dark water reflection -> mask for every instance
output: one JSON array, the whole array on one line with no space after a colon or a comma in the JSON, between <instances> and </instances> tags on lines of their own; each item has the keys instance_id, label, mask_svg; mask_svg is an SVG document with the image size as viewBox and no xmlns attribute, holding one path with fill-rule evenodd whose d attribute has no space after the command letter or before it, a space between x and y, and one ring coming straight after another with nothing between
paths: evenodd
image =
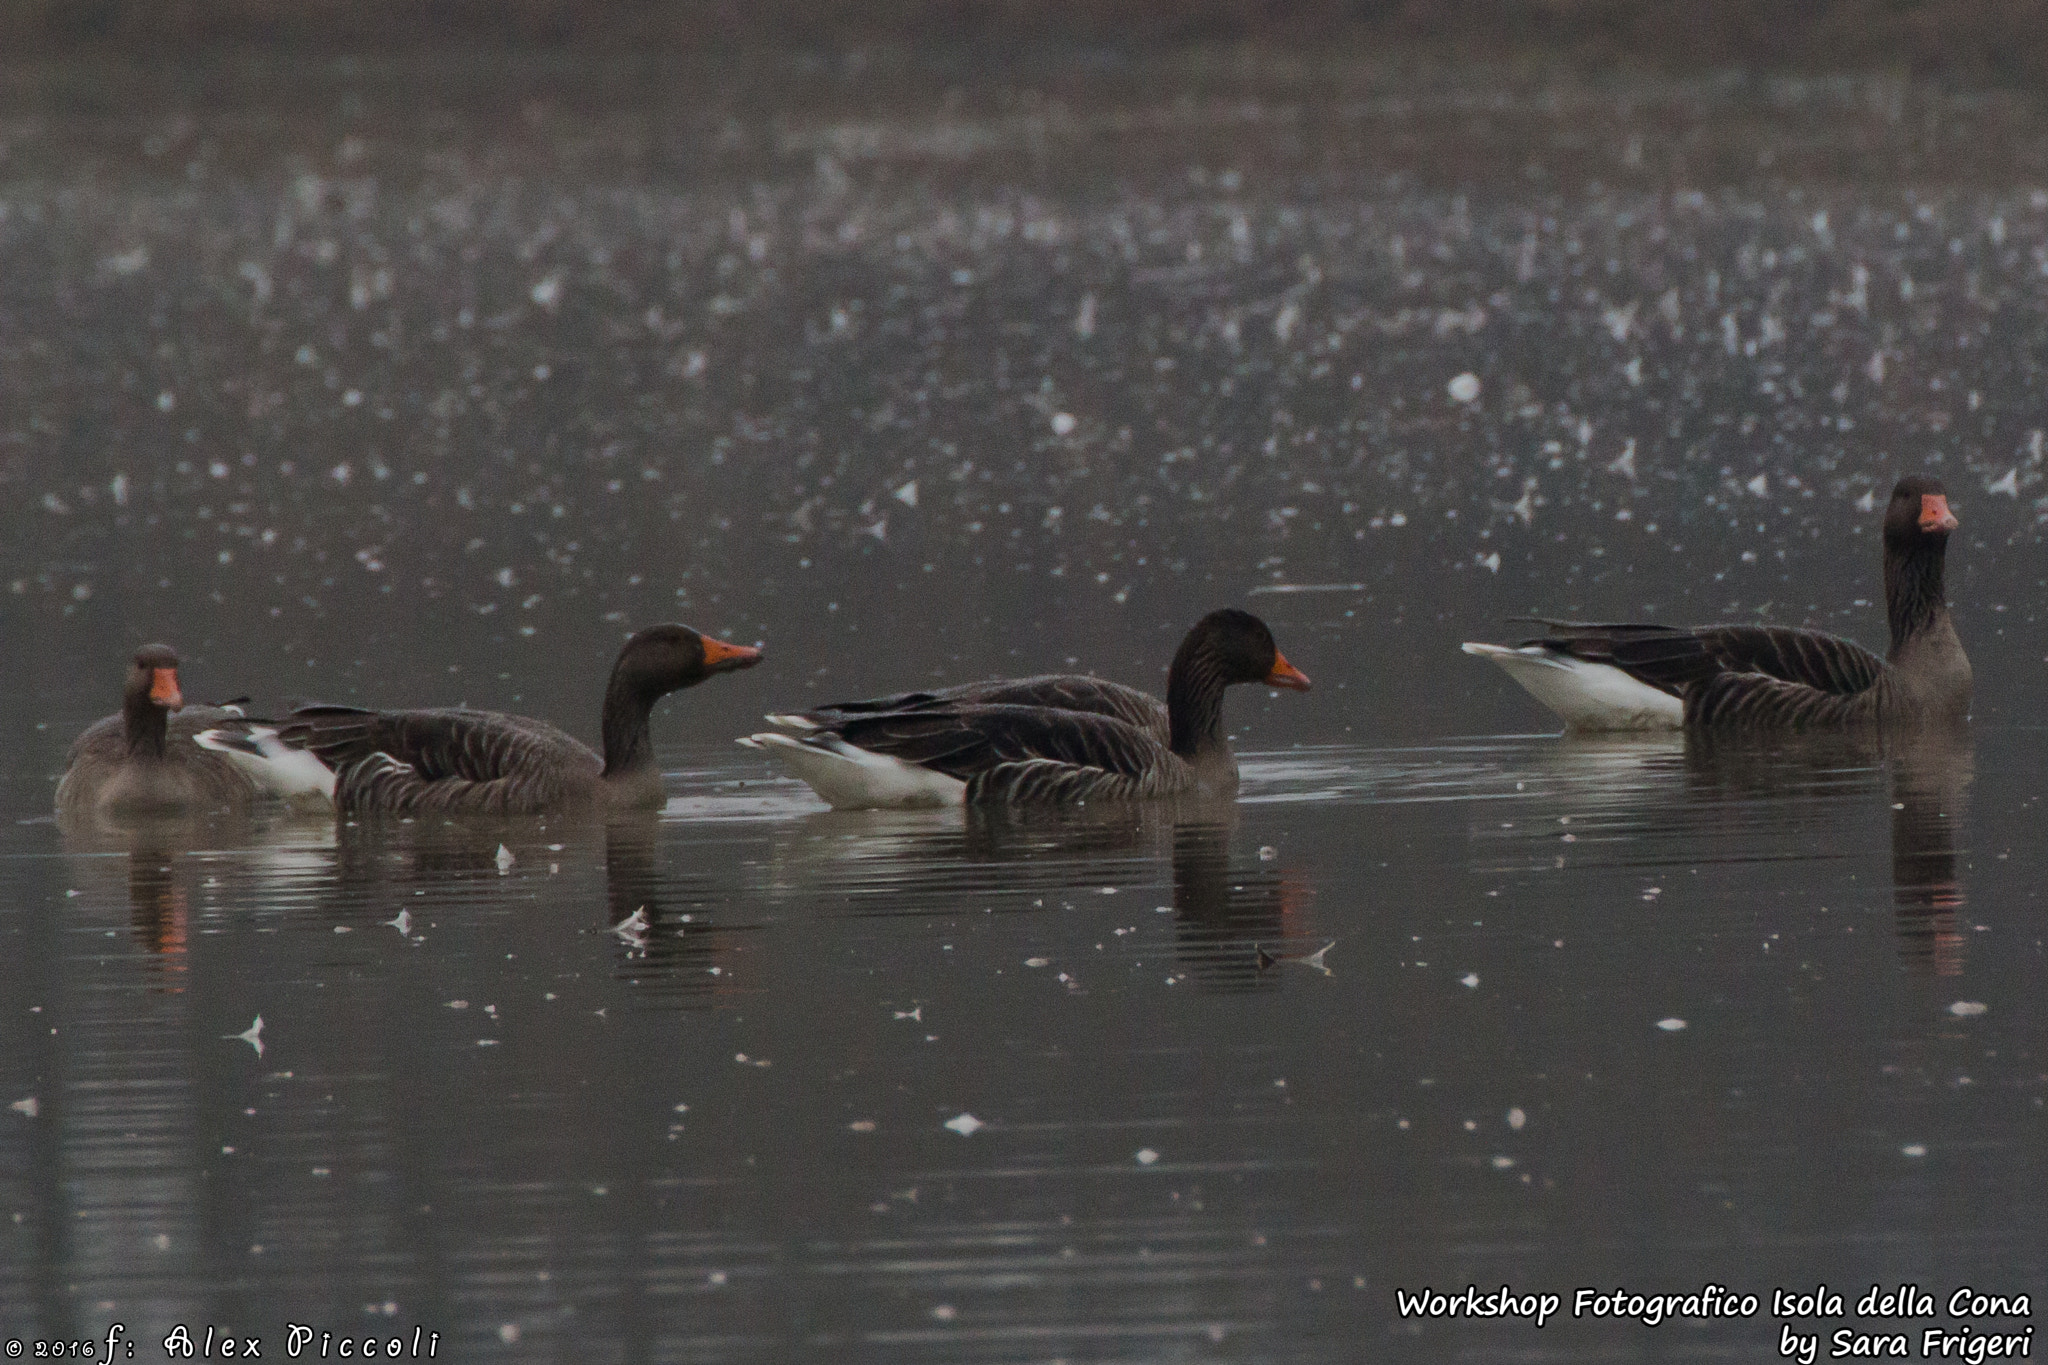
<instances>
[{"instance_id":1,"label":"dark water reflection","mask_svg":"<svg viewBox=\"0 0 2048 1365\"><path fill-rule=\"evenodd\" d=\"M691 753L670 815L634 823L264 824L71 836L34 817L4 835L8 1097L38 1100L0 1131L13 1260L9 1320L89 1334L109 1314L160 1333L179 1320L434 1326L462 1352L710 1360L1488 1359L1526 1354L1531 1328L1399 1321L1392 1288L1502 1281L1539 1288L1894 1281L2040 1285L2042 1193L2025 1173L2041 1125L2036 731L1890 748L1830 740L1749 745L1496 739L1414 750L1325 749L1249 756L1245 802L1228 809L1091 811L1041 818L836 813L716 752ZM1774 1322L1660 1327L1672 1350L1762 1355ZM1563 1322L1539 1339L1565 1358L1604 1358L1644 1329Z\"/></svg>"}]
</instances>

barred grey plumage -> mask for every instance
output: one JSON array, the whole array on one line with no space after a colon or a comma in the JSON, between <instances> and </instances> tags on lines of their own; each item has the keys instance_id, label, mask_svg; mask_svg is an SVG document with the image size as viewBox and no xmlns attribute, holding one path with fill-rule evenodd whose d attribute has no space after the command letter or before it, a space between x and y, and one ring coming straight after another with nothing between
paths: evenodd
<instances>
[{"instance_id":1,"label":"barred grey plumage","mask_svg":"<svg viewBox=\"0 0 2048 1365\"><path fill-rule=\"evenodd\" d=\"M1735 625L1688 628L1641 624L1594 624L1533 619L1547 631L1516 648L1547 651L1588 664L1606 664L1683 702L1683 724L1690 729L1811 730L1877 725L1929 725L1959 722L1967 717L1972 689L1971 669L1952 625L1943 585L1946 543L1956 522L1938 480L1911 475L1896 484L1884 521L1884 573L1891 646L1884 659L1846 639L1806 629Z\"/></svg>"},{"instance_id":2,"label":"barred grey plumage","mask_svg":"<svg viewBox=\"0 0 2048 1365\"><path fill-rule=\"evenodd\" d=\"M664 799L648 729L652 707L661 697L718 673L754 665L760 651L709 639L682 625L648 627L627 640L613 667L602 712L603 756L546 721L494 712L457 708L380 711L348 706L314 705L299 708L279 731L285 741L315 753L336 772L335 804L343 812L541 814L594 805L658 808Z\"/></svg>"},{"instance_id":3,"label":"barred grey plumage","mask_svg":"<svg viewBox=\"0 0 2048 1365\"><path fill-rule=\"evenodd\" d=\"M166 645L149 645L135 654L123 692L123 710L91 724L73 743L54 800L59 813L71 818L90 811L117 816L247 809L259 795L253 782L233 762L199 747L192 737L216 724L241 718L236 707L183 706L176 675L178 656Z\"/></svg>"},{"instance_id":4,"label":"barred grey plumage","mask_svg":"<svg viewBox=\"0 0 2048 1365\"><path fill-rule=\"evenodd\" d=\"M1206 615L1185 637L1170 669L1166 704L1135 689L1088 676L1054 675L984 682L824 706L778 720L806 733L799 737L756 735L752 742L779 754L810 781L803 761L822 762L854 750L965 784L957 798L972 804L1037 804L1136 799L1199 791L1225 794L1235 789L1237 768L1221 729L1222 697L1227 686L1251 681L1306 691L1309 680L1280 655L1265 624L1246 612L1227 609ZM834 765L831 782L813 781L822 793L839 804L890 804L892 800L927 799L930 790L908 787L879 772L865 792L856 753Z\"/></svg>"}]
</instances>

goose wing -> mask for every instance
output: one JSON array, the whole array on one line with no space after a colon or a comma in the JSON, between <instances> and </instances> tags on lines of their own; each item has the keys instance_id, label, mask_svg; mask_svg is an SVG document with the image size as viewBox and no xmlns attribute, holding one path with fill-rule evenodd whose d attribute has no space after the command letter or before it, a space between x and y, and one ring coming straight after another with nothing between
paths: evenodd
<instances>
[{"instance_id":1,"label":"goose wing","mask_svg":"<svg viewBox=\"0 0 2048 1365\"><path fill-rule=\"evenodd\" d=\"M336 772L335 802L344 809L519 814L543 810L596 781L602 772L602 760L586 746L544 721L492 712L453 708L383 712L346 706L316 705L298 708L279 734L286 743L311 751Z\"/></svg>"},{"instance_id":2,"label":"goose wing","mask_svg":"<svg viewBox=\"0 0 2048 1365\"><path fill-rule=\"evenodd\" d=\"M1871 651L1839 637L1805 629L1736 625L1689 628L1639 624L1601 624L1536 620L1548 633L1527 643L1550 648L1588 662L1611 664L1642 682L1680 697L1713 679L1751 677L1824 696L1847 697L1868 691L1883 675L1887 665Z\"/></svg>"},{"instance_id":3,"label":"goose wing","mask_svg":"<svg viewBox=\"0 0 2048 1365\"><path fill-rule=\"evenodd\" d=\"M929 706L873 716L855 717L832 727L833 733L854 747L946 774L969 784L968 799L1025 800L1083 799L1088 796L1155 794L1184 786L1185 765L1153 731L1113 716L1084 711L1010 704L957 704L943 707Z\"/></svg>"},{"instance_id":4,"label":"goose wing","mask_svg":"<svg viewBox=\"0 0 2048 1365\"><path fill-rule=\"evenodd\" d=\"M833 728L846 721L895 714L944 711L963 706L1008 706L1085 713L1111 717L1142 729L1155 730L1162 740L1170 733L1165 704L1139 689L1091 676L1054 674L1018 679L993 679L942 689L907 692L867 700L827 704L804 713L798 718L814 728Z\"/></svg>"}]
</instances>

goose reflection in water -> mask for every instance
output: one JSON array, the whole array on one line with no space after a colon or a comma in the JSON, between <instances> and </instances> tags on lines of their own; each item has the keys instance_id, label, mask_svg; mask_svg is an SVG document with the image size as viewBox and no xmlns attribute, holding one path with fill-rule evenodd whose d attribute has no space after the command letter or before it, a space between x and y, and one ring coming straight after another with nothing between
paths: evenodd
<instances>
[{"instance_id":1,"label":"goose reflection in water","mask_svg":"<svg viewBox=\"0 0 2048 1365\"><path fill-rule=\"evenodd\" d=\"M686 885L663 879L659 820L618 815L605 826L606 921L619 945L615 975L620 979L653 986L685 998L684 1003L708 1005L743 988L734 976L740 942L755 926L715 923L720 897L710 884L693 894Z\"/></svg>"},{"instance_id":2,"label":"goose reflection in water","mask_svg":"<svg viewBox=\"0 0 2048 1365\"><path fill-rule=\"evenodd\" d=\"M1915 732L1874 730L1850 733L1572 738L1510 753L1489 784L1515 801L1513 809L1484 805L1471 823L1481 869L1500 873L1630 866L1644 871L1693 868L1724 878L1757 863L1812 869L1811 894L1823 905L1856 893L1858 851L1872 846L1880 800L1889 807L1890 879L1901 955L1908 967L1946 977L1961 971L1967 943L1958 923L1965 896L1960 876L1973 752L1967 731L1942 727Z\"/></svg>"},{"instance_id":3,"label":"goose reflection in water","mask_svg":"<svg viewBox=\"0 0 2048 1365\"><path fill-rule=\"evenodd\" d=\"M133 940L156 961L163 989L182 990L194 926L194 889L220 886L220 878L259 882L292 871L307 840L321 841L321 831L288 821L268 821L235 814L205 816L148 816L113 822L74 821L64 826L64 845L75 864L76 887L88 912L98 905L125 900ZM123 875L126 885L116 886L114 876Z\"/></svg>"},{"instance_id":4,"label":"goose reflection in water","mask_svg":"<svg viewBox=\"0 0 2048 1365\"><path fill-rule=\"evenodd\" d=\"M1150 871L1163 852L1169 857L1177 960L1187 979L1200 987L1228 991L1278 990L1285 978L1273 968L1298 956L1312 929L1304 922L1311 892L1306 882L1289 876L1269 857L1232 848L1237 808L1210 800L1057 812L995 808L971 813L967 847L982 859L1061 858L1063 890L1092 886L1120 870L1106 859L1138 856ZM1074 859L1098 860L1081 876Z\"/></svg>"},{"instance_id":5,"label":"goose reflection in water","mask_svg":"<svg viewBox=\"0 0 2048 1365\"><path fill-rule=\"evenodd\" d=\"M1886 756L1892 795L1891 832L1894 897L1902 954L1908 965L1943 977L1961 974L1968 940L1959 923L1966 897L1959 873L1967 836L1967 790L1974 773L1974 750L1968 734L1942 731L1908 737L1892 745Z\"/></svg>"},{"instance_id":6,"label":"goose reflection in water","mask_svg":"<svg viewBox=\"0 0 2048 1365\"><path fill-rule=\"evenodd\" d=\"M1173 895L1179 959L1197 984L1221 991L1277 990L1285 980L1284 971L1295 960L1323 962L1311 953L1329 941L1313 937L1308 912L1312 889L1304 880L1288 875L1277 863L1256 855L1233 858L1228 823L1195 820L1175 827L1173 843Z\"/></svg>"}]
</instances>

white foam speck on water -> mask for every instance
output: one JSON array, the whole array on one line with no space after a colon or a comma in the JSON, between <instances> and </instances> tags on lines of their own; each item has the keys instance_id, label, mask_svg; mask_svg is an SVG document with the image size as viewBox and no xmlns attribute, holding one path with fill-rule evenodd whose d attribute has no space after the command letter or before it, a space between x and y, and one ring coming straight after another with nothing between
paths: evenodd
<instances>
[{"instance_id":1,"label":"white foam speck on water","mask_svg":"<svg viewBox=\"0 0 2048 1365\"><path fill-rule=\"evenodd\" d=\"M1077 427L1077 420L1072 414L1065 412L1057 412L1050 418L1050 424L1055 435L1064 436L1071 434Z\"/></svg>"},{"instance_id":2,"label":"white foam speck on water","mask_svg":"<svg viewBox=\"0 0 2048 1365\"><path fill-rule=\"evenodd\" d=\"M1971 1017L1985 1014L1988 1010L1988 1005L1982 1002L1972 1001L1957 1001L1948 1006L1948 1012L1952 1015L1958 1017Z\"/></svg>"},{"instance_id":3,"label":"white foam speck on water","mask_svg":"<svg viewBox=\"0 0 2048 1365\"><path fill-rule=\"evenodd\" d=\"M986 1125L970 1113L964 1112L947 1122L942 1126L963 1136L969 1136Z\"/></svg>"},{"instance_id":4,"label":"white foam speck on water","mask_svg":"<svg viewBox=\"0 0 2048 1365\"><path fill-rule=\"evenodd\" d=\"M1468 988L1477 988L1480 983L1480 976L1476 973L1469 972L1459 979L1461 984Z\"/></svg>"},{"instance_id":5,"label":"white foam speck on water","mask_svg":"<svg viewBox=\"0 0 2048 1365\"><path fill-rule=\"evenodd\" d=\"M514 856L505 845L501 843L496 852L494 861L500 875L507 874L515 862Z\"/></svg>"},{"instance_id":6,"label":"white foam speck on water","mask_svg":"<svg viewBox=\"0 0 2048 1365\"><path fill-rule=\"evenodd\" d=\"M1674 1016L1660 1020L1656 1025L1659 1029L1669 1032L1677 1032L1685 1029L1689 1026L1686 1020Z\"/></svg>"},{"instance_id":7,"label":"white foam speck on water","mask_svg":"<svg viewBox=\"0 0 2048 1365\"><path fill-rule=\"evenodd\" d=\"M1524 1111L1518 1106L1508 1109L1506 1116L1506 1121L1509 1127L1516 1131L1522 1130L1527 1122L1527 1117Z\"/></svg>"},{"instance_id":8,"label":"white foam speck on water","mask_svg":"<svg viewBox=\"0 0 2048 1365\"><path fill-rule=\"evenodd\" d=\"M1149 1166L1156 1163L1160 1158L1160 1154L1155 1150L1148 1147L1139 1150L1134 1155L1134 1159L1140 1166Z\"/></svg>"},{"instance_id":9,"label":"white foam speck on water","mask_svg":"<svg viewBox=\"0 0 2048 1365\"><path fill-rule=\"evenodd\" d=\"M1447 392L1452 399L1461 403L1471 403L1479 397L1482 389L1481 380L1472 372L1463 372L1451 379L1447 385Z\"/></svg>"},{"instance_id":10,"label":"white foam speck on water","mask_svg":"<svg viewBox=\"0 0 2048 1365\"><path fill-rule=\"evenodd\" d=\"M14 1102L9 1106L10 1110L32 1119L39 1115L39 1099L32 1095Z\"/></svg>"},{"instance_id":11,"label":"white foam speck on water","mask_svg":"<svg viewBox=\"0 0 2048 1365\"><path fill-rule=\"evenodd\" d=\"M916 480L911 480L895 490L893 496L908 507L915 508L918 504L918 485Z\"/></svg>"},{"instance_id":12,"label":"white foam speck on water","mask_svg":"<svg viewBox=\"0 0 2048 1365\"><path fill-rule=\"evenodd\" d=\"M1902 1154L1910 1158L1921 1158L1926 1156L1928 1150L1924 1144L1916 1143L1909 1143L1901 1147Z\"/></svg>"}]
</instances>

